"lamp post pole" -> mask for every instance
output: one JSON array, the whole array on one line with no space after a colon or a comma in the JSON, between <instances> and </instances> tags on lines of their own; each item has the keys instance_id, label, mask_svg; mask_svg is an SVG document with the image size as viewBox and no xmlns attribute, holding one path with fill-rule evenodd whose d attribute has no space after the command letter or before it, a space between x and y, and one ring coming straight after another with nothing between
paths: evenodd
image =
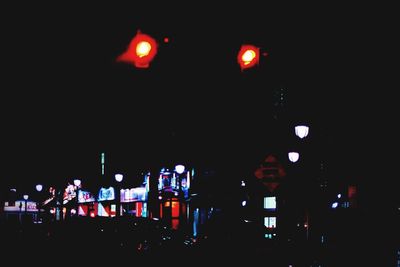
<instances>
[{"instance_id":1,"label":"lamp post pole","mask_svg":"<svg viewBox=\"0 0 400 267\"><path fill-rule=\"evenodd\" d=\"M75 209L76 211L75 216L78 217L79 215L79 199L78 201L79 192L81 185L81 180L79 179L75 179L73 182L75 186L76 189L75 194L75 207L76 205Z\"/></svg>"},{"instance_id":2,"label":"lamp post pole","mask_svg":"<svg viewBox=\"0 0 400 267\"><path fill-rule=\"evenodd\" d=\"M27 201L29 197L28 195L23 195L23 199L25 200L24 216L26 220L27 210Z\"/></svg>"},{"instance_id":3,"label":"lamp post pole","mask_svg":"<svg viewBox=\"0 0 400 267\"><path fill-rule=\"evenodd\" d=\"M41 215L41 199L42 198L38 197L37 206L38 211L37 216L36 222L40 221ZM39 194L42 191L43 187L41 184L37 184L36 186L36 190Z\"/></svg>"},{"instance_id":4,"label":"lamp post pole","mask_svg":"<svg viewBox=\"0 0 400 267\"><path fill-rule=\"evenodd\" d=\"M123 179L123 175L121 174L115 174L115 180L117 183L117 185L115 189L116 193L115 199L116 207L116 217L120 217L121 215L121 209L120 192L121 188L120 183L121 183Z\"/></svg>"}]
</instances>

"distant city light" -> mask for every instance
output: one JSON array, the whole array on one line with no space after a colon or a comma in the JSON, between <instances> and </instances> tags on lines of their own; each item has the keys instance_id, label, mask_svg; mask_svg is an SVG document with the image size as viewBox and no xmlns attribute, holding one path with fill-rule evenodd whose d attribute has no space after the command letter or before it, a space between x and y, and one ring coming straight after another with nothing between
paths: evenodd
<instances>
[{"instance_id":1,"label":"distant city light","mask_svg":"<svg viewBox=\"0 0 400 267\"><path fill-rule=\"evenodd\" d=\"M175 166L175 170L178 174L182 174L185 170L185 166L183 165L177 165Z\"/></svg>"},{"instance_id":2,"label":"distant city light","mask_svg":"<svg viewBox=\"0 0 400 267\"><path fill-rule=\"evenodd\" d=\"M121 182L123 179L123 175L121 174L115 174L115 179L117 182Z\"/></svg>"},{"instance_id":3,"label":"distant city light","mask_svg":"<svg viewBox=\"0 0 400 267\"><path fill-rule=\"evenodd\" d=\"M331 207L335 209L336 208L338 207L338 202L334 202Z\"/></svg>"},{"instance_id":4,"label":"distant city light","mask_svg":"<svg viewBox=\"0 0 400 267\"><path fill-rule=\"evenodd\" d=\"M304 125L300 125L295 127L295 132L296 136L297 136L302 139L308 136L309 131L309 127Z\"/></svg>"},{"instance_id":5,"label":"distant city light","mask_svg":"<svg viewBox=\"0 0 400 267\"><path fill-rule=\"evenodd\" d=\"M299 153L297 152L289 152L288 155L290 161L294 163L298 161L299 157Z\"/></svg>"},{"instance_id":6,"label":"distant city light","mask_svg":"<svg viewBox=\"0 0 400 267\"><path fill-rule=\"evenodd\" d=\"M14 192L18 191L14 188L11 188L10 191Z\"/></svg>"},{"instance_id":7,"label":"distant city light","mask_svg":"<svg viewBox=\"0 0 400 267\"><path fill-rule=\"evenodd\" d=\"M44 187L40 184L37 184L36 186L36 190L39 192L41 192L43 188Z\"/></svg>"},{"instance_id":8,"label":"distant city light","mask_svg":"<svg viewBox=\"0 0 400 267\"><path fill-rule=\"evenodd\" d=\"M245 183L242 179L241 184L241 186L244 187L247 185Z\"/></svg>"},{"instance_id":9,"label":"distant city light","mask_svg":"<svg viewBox=\"0 0 400 267\"><path fill-rule=\"evenodd\" d=\"M338 194L337 197L338 198L340 199L341 198L341 194Z\"/></svg>"},{"instance_id":10,"label":"distant city light","mask_svg":"<svg viewBox=\"0 0 400 267\"><path fill-rule=\"evenodd\" d=\"M161 200L162 198L162 196L158 196L158 199Z\"/></svg>"},{"instance_id":11,"label":"distant city light","mask_svg":"<svg viewBox=\"0 0 400 267\"><path fill-rule=\"evenodd\" d=\"M243 207L246 206L247 203L244 199L244 201L242 201L242 205Z\"/></svg>"},{"instance_id":12,"label":"distant city light","mask_svg":"<svg viewBox=\"0 0 400 267\"><path fill-rule=\"evenodd\" d=\"M25 194L24 196L23 194L23 198L24 200L28 200L29 196Z\"/></svg>"}]
</instances>

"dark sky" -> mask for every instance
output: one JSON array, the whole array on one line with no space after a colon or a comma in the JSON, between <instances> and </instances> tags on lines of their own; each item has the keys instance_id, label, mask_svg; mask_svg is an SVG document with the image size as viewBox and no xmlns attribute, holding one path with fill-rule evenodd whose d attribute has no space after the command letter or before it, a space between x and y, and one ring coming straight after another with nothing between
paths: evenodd
<instances>
[{"instance_id":1,"label":"dark sky","mask_svg":"<svg viewBox=\"0 0 400 267\"><path fill-rule=\"evenodd\" d=\"M113 5L97 7L16 6L3 10L1 33L2 73L1 112L2 180L6 182L62 179L74 176L95 176L99 171L99 153L105 150L116 168L133 173L154 161L169 162L184 161L205 166L224 166L252 160L264 152L292 145L289 132L297 121L304 121L312 125L308 151L314 151L329 162L333 176L365 176L364 164L371 158L376 145L370 137L375 137L381 116L380 92L376 85L376 80L370 69L376 36L370 30L370 21L359 10L322 8L319 12L290 10L285 7L255 8L254 12L247 14L239 7L210 10L206 7L183 7L182 11L161 7L156 10L137 6L130 7ZM145 70L115 62L115 58L124 51L138 29L156 38L159 44L159 51L150 68ZM235 59L241 44L252 43L268 54L256 68L241 73ZM274 118L274 89L285 88L285 102L284 113L278 121ZM169 37L170 43L163 43L163 37Z\"/></svg>"}]
</instances>

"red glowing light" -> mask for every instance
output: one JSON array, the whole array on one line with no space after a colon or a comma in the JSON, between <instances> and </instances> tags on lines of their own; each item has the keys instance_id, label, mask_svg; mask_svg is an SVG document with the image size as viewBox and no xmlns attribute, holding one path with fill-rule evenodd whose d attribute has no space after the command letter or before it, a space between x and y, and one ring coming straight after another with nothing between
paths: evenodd
<instances>
[{"instance_id":1,"label":"red glowing light","mask_svg":"<svg viewBox=\"0 0 400 267\"><path fill-rule=\"evenodd\" d=\"M164 38L164 43L169 43L169 38L167 37Z\"/></svg>"},{"instance_id":2,"label":"red glowing light","mask_svg":"<svg viewBox=\"0 0 400 267\"><path fill-rule=\"evenodd\" d=\"M258 64L259 60L259 48L256 47L252 45L242 45L237 57L238 62L242 70L248 68L250 68Z\"/></svg>"},{"instance_id":3,"label":"red glowing light","mask_svg":"<svg viewBox=\"0 0 400 267\"><path fill-rule=\"evenodd\" d=\"M146 34L142 34L139 30L131 41L129 45L127 50L117 58L117 62L123 62L131 64L138 68L148 68L151 62L154 58L157 52L157 42L150 36Z\"/></svg>"}]
</instances>

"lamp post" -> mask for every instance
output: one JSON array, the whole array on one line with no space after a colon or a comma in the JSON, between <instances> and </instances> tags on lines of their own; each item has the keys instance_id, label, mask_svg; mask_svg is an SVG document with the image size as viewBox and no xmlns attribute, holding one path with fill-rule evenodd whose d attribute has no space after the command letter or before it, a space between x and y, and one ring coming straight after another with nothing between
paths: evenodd
<instances>
[{"instance_id":1,"label":"lamp post","mask_svg":"<svg viewBox=\"0 0 400 267\"><path fill-rule=\"evenodd\" d=\"M118 185L122 182L123 178L123 175L121 174L115 174L115 180L117 183L116 190L115 188L116 194L116 217L120 217L121 204L120 199L120 185Z\"/></svg>"},{"instance_id":2,"label":"lamp post","mask_svg":"<svg viewBox=\"0 0 400 267\"><path fill-rule=\"evenodd\" d=\"M26 218L27 212L27 201L29 197L26 193L24 196L23 194L23 198L25 201L25 209L24 207L25 211L25 213L24 211L25 215L24 217Z\"/></svg>"},{"instance_id":3,"label":"lamp post","mask_svg":"<svg viewBox=\"0 0 400 267\"><path fill-rule=\"evenodd\" d=\"M78 198L79 194L79 190L81 186L81 180L79 179L74 179L74 181L73 182L76 188L75 196L76 210L76 216L79 216L79 203Z\"/></svg>"},{"instance_id":4,"label":"lamp post","mask_svg":"<svg viewBox=\"0 0 400 267\"><path fill-rule=\"evenodd\" d=\"M38 202L37 200L37 205L38 213L37 222L40 221L41 209L41 199L39 198ZM36 186L36 190L39 194L42 191L43 187L41 184L37 184Z\"/></svg>"}]
</instances>

